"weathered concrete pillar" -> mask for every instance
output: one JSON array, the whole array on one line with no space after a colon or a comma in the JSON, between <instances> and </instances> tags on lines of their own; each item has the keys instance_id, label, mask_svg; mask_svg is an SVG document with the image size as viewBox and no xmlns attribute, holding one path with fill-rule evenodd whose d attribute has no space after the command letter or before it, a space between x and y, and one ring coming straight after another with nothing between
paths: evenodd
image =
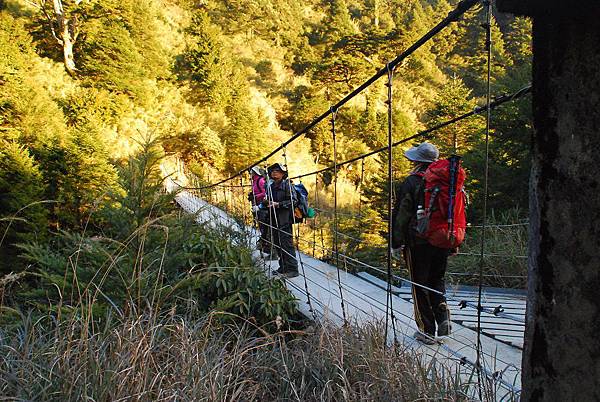
<instances>
[{"instance_id":1,"label":"weathered concrete pillar","mask_svg":"<svg viewBox=\"0 0 600 402\"><path fill-rule=\"evenodd\" d=\"M527 319L523 360L523 401L600 401L600 1L498 0L498 8L505 11L533 17L533 106L534 114L533 163L530 196L530 233Z\"/></svg>"}]
</instances>

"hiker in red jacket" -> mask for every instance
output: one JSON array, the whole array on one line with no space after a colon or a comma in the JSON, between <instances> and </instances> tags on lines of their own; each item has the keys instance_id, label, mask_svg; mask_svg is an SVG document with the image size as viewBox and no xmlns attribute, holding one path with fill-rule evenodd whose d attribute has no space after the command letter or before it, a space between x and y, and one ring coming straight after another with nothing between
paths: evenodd
<instances>
[{"instance_id":1,"label":"hiker in red jacket","mask_svg":"<svg viewBox=\"0 0 600 402\"><path fill-rule=\"evenodd\" d=\"M418 213L424 214L423 208L424 174L430 164L437 160L439 156L439 151L434 145L425 142L404 152L405 157L413 162L414 168L406 179L396 189L395 203L392 215L392 243L393 255L398 256L402 251L410 273L411 281L418 285L412 285L415 320L419 329L414 336L417 340L426 344L434 344L437 324L437 336L448 336L451 330L449 310L446 302L444 277L446 270L449 250L431 245L428 240L417 235L416 221ZM438 292L432 292L425 288L433 289Z\"/></svg>"},{"instance_id":2,"label":"hiker in red jacket","mask_svg":"<svg viewBox=\"0 0 600 402\"><path fill-rule=\"evenodd\" d=\"M249 169L252 177L252 189L248 196L249 199L252 204L252 210L254 214L254 217L258 224L259 230L261 235L258 241L257 248L262 252L269 255L271 254L271 250L273 250L269 227L268 226L268 209L261 207L266 197L267 185L263 172L257 165Z\"/></svg>"}]
</instances>

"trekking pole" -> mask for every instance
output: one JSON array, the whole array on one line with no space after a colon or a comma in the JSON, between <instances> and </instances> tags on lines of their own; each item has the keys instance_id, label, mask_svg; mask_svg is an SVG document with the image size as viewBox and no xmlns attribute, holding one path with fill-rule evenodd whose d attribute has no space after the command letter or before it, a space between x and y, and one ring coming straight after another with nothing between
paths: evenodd
<instances>
[{"instance_id":1,"label":"trekking pole","mask_svg":"<svg viewBox=\"0 0 600 402\"><path fill-rule=\"evenodd\" d=\"M313 258L315 258L316 246L316 242L317 222L317 218L315 215L315 218L313 222L313 231L312 229L313 234L312 255ZM318 175L315 175L315 207L318 207Z\"/></svg>"},{"instance_id":2,"label":"trekking pole","mask_svg":"<svg viewBox=\"0 0 600 402\"><path fill-rule=\"evenodd\" d=\"M258 209L255 213L253 210L253 215L254 219L253 226L255 231L258 231L259 235L260 249L259 254L263 262L263 270L265 271L267 270L266 265L266 261L263 255L264 245L262 244L264 240L262 233L261 223L259 220L259 214ZM250 177L251 187L251 192L253 200L253 206L258 206L256 195L254 191L254 182L252 176L252 172L249 173ZM266 198L266 191L265 196Z\"/></svg>"},{"instance_id":3,"label":"trekking pole","mask_svg":"<svg viewBox=\"0 0 600 402\"><path fill-rule=\"evenodd\" d=\"M240 175L240 190L241 198L242 202L240 204L242 207L242 213L244 229L248 227L248 221L247 208L243 206L248 204L245 204L244 195L244 175ZM251 248L252 234L252 230L251 228L248 234L248 247Z\"/></svg>"},{"instance_id":4,"label":"trekking pole","mask_svg":"<svg viewBox=\"0 0 600 402\"><path fill-rule=\"evenodd\" d=\"M454 210L456 191L457 178L459 170L460 164L460 157L456 155L452 155L449 159L449 193L448 212L447 214L449 239L452 243L455 239L454 224Z\"/></svg>"},{"instance_id":5,"label":"trekking pole","mask_svg":"<svg viewBox=\"0 0 600 402\"><path fill-rule=\"evenodd\" d=\"M277 218L275 209L271 205L273 201L273 195L271 185L272 184L267 182L266 188L267 190L266 194L267 200L267 208L269 223L268 227L269 231L270 253L271 259L275 250L278 254L278 258L281 258L281 251L277 247L275 243L275 230L278 226ZM269 278L273 277L272 268L273 262L272 258L269 263ZM277 236L279 236L279 232L277 231Z\"/></svg>"},{"instance_id":6,"label":"trekking pole","mask_svg":"<svg viewBox=\"0 0 600 402\"><path fill-rule=\"evenodd\" d=\"M482 297L483 289L483 273L485 261L485 251L487 216L487 210L489 191L489 165L490 143L491 109L491 72L492 50L492 29L493 6L491 0L487 0L483 2L486 9L486 22L484 26L486 35L485 48L487 59L486 101L486 117L485 140L485 158L483 184L483 209L480 251L479 278L478 283L477 326L477 351L476 362L479 400L483 400L482 396L482 382L481 357L483 351L482 347L481 336Z\"/></svg>"}]
</instances>

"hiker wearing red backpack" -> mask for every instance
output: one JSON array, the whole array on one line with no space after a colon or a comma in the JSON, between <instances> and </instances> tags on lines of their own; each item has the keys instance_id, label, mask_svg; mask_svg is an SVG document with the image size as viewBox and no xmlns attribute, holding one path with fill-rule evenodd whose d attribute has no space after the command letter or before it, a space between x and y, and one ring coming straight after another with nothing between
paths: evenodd
<instances>
[{"instance_id":1,"label":"hiker wearing red backpack","mask_svg":"<svg viewBox=\"0 0 600 402\"><path fill-rule=\"evenodd\" d=\"M397 256L402 251L411 276L415 318L419 330L415 334L416 339L427 344L435 344L436 328L438 336L447 336L451 333L450 315L445 296L445 275L448 257L463 240L466 225L464 185L465 173L460 164L460 158L456 156L438 161L439 151L434 145L425 142L406 151L404 156L415 165L408 177L396 189L395 202L392 217L392 242L393 254Z\"/></svg>"}]
</instances>

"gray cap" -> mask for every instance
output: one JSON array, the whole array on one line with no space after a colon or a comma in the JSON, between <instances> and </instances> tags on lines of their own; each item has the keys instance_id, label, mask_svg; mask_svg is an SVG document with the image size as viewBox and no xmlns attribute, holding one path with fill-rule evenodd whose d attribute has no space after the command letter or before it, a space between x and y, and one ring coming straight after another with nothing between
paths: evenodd
<instances>
[{"instance_id":1,"label":"gray cap","mask_svg":"<svg viewBox=\"0 0 600 402\"><path fill-rule=\"evenodd\" d=\"M413 147L406 151L404 155L408 159L412 161L429 163L433 162L438 159L439 155L439 151L434 145L427 142L423 142L417 146Z\"/></svg>"},{"instance_id":2,"label":"gray cap","mask_svg":"<svg viewBox=\"0 0 600 402\"><path fill-rule=\"evenodd\" d=\"M253 167L249 169L250 173L253 173L260 176L264 174L263 173L262 169L258 166L253 166Z\"/></svg>"}]
</instances>

